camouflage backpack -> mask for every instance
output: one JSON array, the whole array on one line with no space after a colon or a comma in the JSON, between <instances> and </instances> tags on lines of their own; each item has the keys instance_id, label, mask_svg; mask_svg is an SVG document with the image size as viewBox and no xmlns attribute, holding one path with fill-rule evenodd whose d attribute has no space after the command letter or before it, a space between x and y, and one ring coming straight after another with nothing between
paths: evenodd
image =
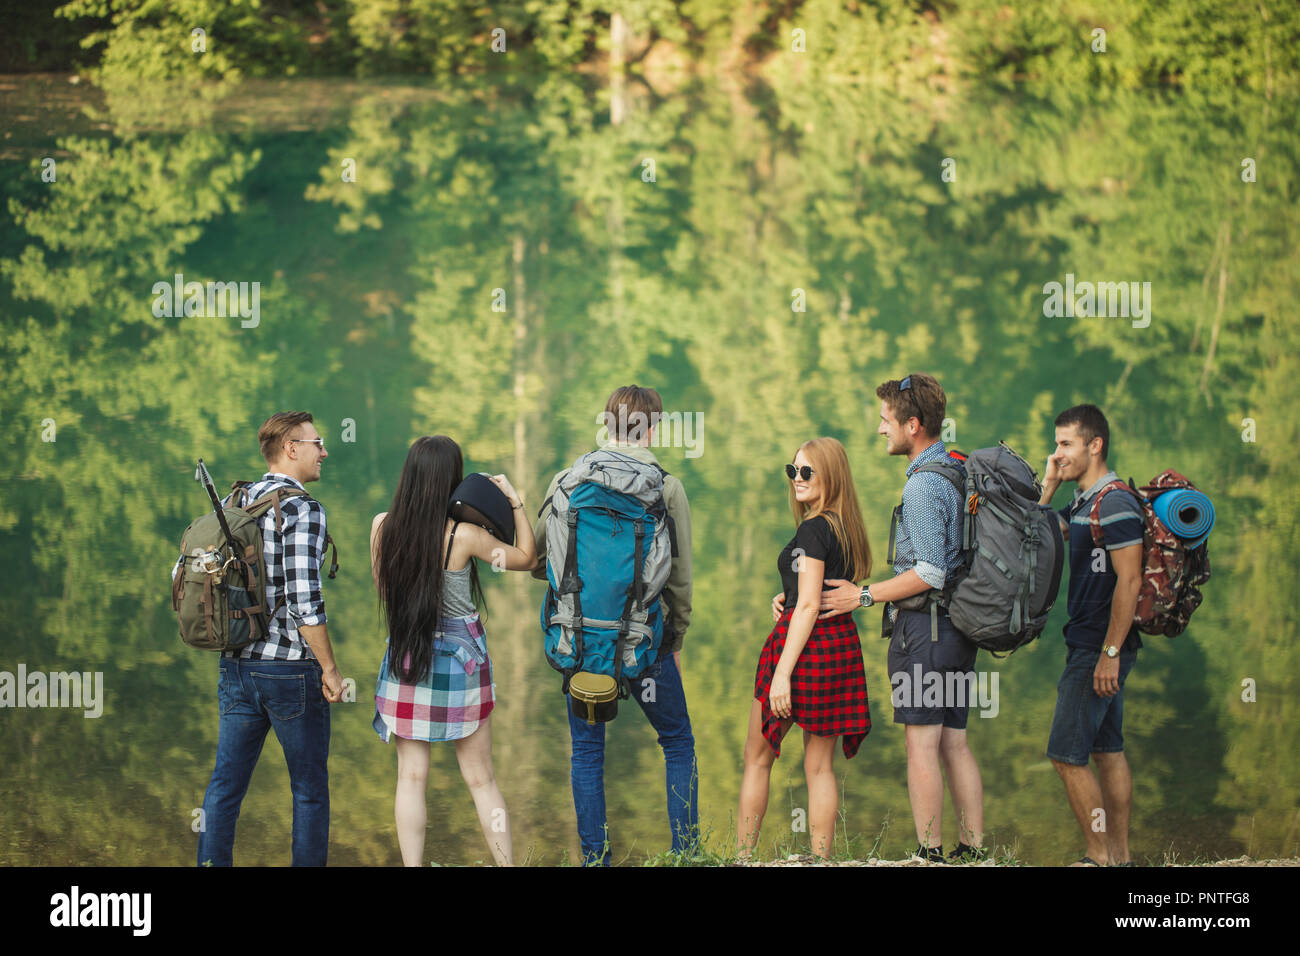
<instances>
[{"instance_id":1,"label":"camouflage backpack","mask_svg":"<svg viewBox=\"0 0 1300 956\"><path fill-rule=\"evenodd\" d=\"M1133 483L1116 480L1103 487L1094 498L1089 517L1092 537L1096 547L1102 547L1100 504L1103 497L1112 491L1122 490L1135 496L1141 507L1144 529L1142 549L1143 561L1142 582L1134 617L1140 631L1149 634L1179 635L1186 629L1191 615L1202 602L1201 588L1210 578L1207 541L1203 540L1195 547L1189 549L1184 541L1173 534L1155 513L1153 502L1161 493L1177 489L1196 489L1191 482L1176 471L1166 470L1139 489Z\"/></svg>"},{"instance_id":2,"label":"camouflage backpack","mask_svg":"<svg viewBox=\"0 0 1300 956\"><path fill-rule=\"evenodd\" d=\"M266 570L264 560L261 518L274 509L277 532L283 530L281 502L293 496L311 497L308 493L291 485L277 486L255 501L249 501L247 491L252 482L236 481L222 506L221 519L213 509L191 522L180 541L183 563L172 581L172 605L178 616L181 639L190 647L221 652L237 650L266 637L268 625L283 604L283 595L274 608L267 609L265 595ZM338 565L335 547L329 577L334 578ZM222 525L223 518L235 545L232 549ZM333 541L327 536L326 547L333 547Z\"/></svg>"}]
</instances>

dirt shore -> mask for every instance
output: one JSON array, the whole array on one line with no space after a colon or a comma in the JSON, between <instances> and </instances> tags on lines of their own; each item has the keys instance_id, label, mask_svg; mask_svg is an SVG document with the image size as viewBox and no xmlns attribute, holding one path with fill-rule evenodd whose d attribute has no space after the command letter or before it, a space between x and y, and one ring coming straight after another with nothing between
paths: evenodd
<instances>
[{"instance_id":1,"label":"dirt shore","mask_svg":"<svg viewBox=\"0 0 1300 956\"><path fill-rule=\"evenodd\" d=\"M815 862L811 855L791 855L783 860L740 863L734 865L753 867L787 867L810 866L847 867L885 867L954 866L951 864L930 864L914 858L893 861L877 859L861 861L834 861L823 863ZM1171 863L1155 864L1162 867L1300 867L1300 858L1258 860L1243 856L1236 858L1209 862ZM960 864L956 866L977 867L992 867L1010 865L992 860L986 860L978 863Z\"/></svg>"}]
</instances>

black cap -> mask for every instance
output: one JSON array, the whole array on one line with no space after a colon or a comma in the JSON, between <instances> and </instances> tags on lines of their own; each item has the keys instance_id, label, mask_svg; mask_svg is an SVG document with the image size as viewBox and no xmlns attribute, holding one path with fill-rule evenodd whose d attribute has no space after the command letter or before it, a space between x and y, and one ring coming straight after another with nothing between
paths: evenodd
<instances>
[{"instance_id":1,"label":"black cap","mask_svg":"<svg viewBox=\"0 0 1300 956\"><path fill-rule=\"evenodd\" d=\"M449 515L457 520L475 524L485 528L495 537L512 546L515 538L515 525L512 507L504 493L486 474L472 473L465 477L452 494L449 504Z\"/></svg>"}]
</instances>

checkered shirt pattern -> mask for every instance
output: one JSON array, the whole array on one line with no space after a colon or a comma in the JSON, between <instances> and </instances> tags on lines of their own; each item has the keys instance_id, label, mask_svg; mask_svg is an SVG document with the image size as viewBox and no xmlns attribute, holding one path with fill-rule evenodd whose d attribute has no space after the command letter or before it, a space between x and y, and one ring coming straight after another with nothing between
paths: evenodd
<instances>
[{"instance_id":1,"label":"checkered shirt pattern","mask_svg":"<svg viewBox=\"0 0 1300 956\"><path fill-rule=\"evenodd\" d=\"M852 614L842 614L817 621L791 675L792 719L804 730L825 737L841 736L843 751L847 759L854 756L871 727L864 665L859 637ZM786 609L763 645L756 672L754 696L762 705L762 733L779 757L782 734L781 720L771 712L769 696L771 681L784 648L793 609Z\"/></svg>"},{"instance_id":2,"label":"checkered shirt pattern","mask_svg":"<svg viewBox=\"0 0 1300 956\"><path fill-rule=\"evenodd\" d=\"M471 735L494 708L495 686L484 632L478 616L442 619L430 671L420 683L401 682L389 669L389 650L385 652L377 683L372 727L385 743L393 734L412 740L437 741L457 740Z\"/></svg>"},{"instance_id":3,"label":"checkered shirt pattern","mask_svg":"<svg viewBox=\"0 0 1300 956\"><path fill-rule=\"evenodd\" d=\"M315 659L309 647L299 634L299 626L324 624L327 620L323 598L320 571L325 558L326 516L323 506L315 499L296 496L282 501L283 535L277 530L275 510L270 508L259 521L263 536L263 553L267 578L265 592L267 606L274 609L283 594L286 602L269 621L267 638L253 642L236 652L226 652L223 656L265 660ZM278 487L305 489L295 478L278 473L268 473L246 488L248 504ZM180 568L183 555L173 570L173 578ZM227 498L223 505L235 504Z\"/></svg>"}]
</instances>

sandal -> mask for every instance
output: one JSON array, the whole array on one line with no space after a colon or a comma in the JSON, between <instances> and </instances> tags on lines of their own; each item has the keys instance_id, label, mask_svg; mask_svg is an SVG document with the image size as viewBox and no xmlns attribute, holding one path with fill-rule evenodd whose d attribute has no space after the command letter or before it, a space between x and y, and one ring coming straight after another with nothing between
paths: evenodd
<instances>
[{"instance_id":1,"label":"sandal","mask_svg":"<svg viewBox=\"0 0 1300 956\"><path fill-rule=\"evenodd\" d=\"M1098 867L1102 865L1096 862L1096 861L1085 855L1078 860L1075 865L1081 865L1083 866Z\"/></svg>"}]
</instances>

